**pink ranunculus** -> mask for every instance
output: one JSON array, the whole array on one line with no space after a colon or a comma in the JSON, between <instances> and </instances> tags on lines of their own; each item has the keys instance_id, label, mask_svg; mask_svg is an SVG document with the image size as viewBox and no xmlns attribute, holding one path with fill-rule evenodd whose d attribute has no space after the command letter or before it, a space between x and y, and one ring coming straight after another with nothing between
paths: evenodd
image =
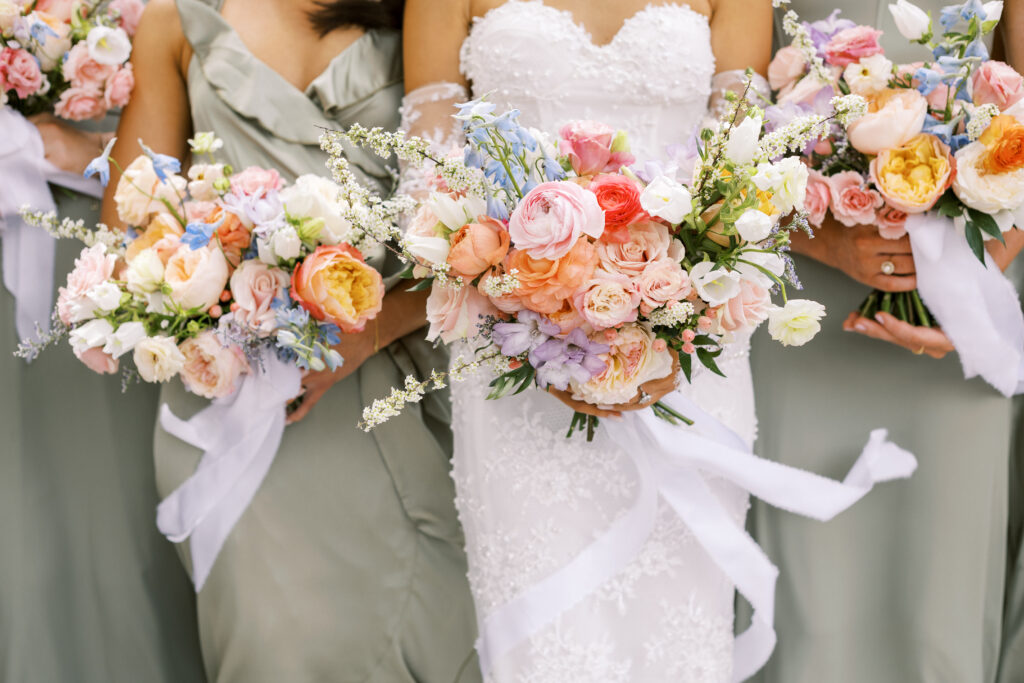
<instances>
[{"instance_id":1,"label":"pink ranunculus","mask_svg":"<svg viewBox=\"0 0 1024 683\"><path fill-rule=\"evenodd\" d=\"M607 271L618 272L632 276L639 275L648 264L668 256L673 241L666 226L660 222L647 221L630 226L626 243L615 243L599 242L597 246L601 267Z\"/></svg>"},{"instance_id":2,"label":"pink ranunculus","mask_svg":"<svg viewBox=\"0 0 1024 683\"><path fill-rule=\"evenodd\" d=\"M621 151L613 152L612 148L617 131L602 123L591 121L575 121L567 124L560 131L559 147L562 154L568 157L577 175L584 176L605 172L617 172L620 167L632 164L636 160L630 153Z\"/></svg>"},{"instance_id":3,"label":"pink ranunculus","mask_svg":"<svg viewBox=\"0 0 1024 683\"><path fill-rule=\"evenodd\" d=\"M275 330L276 313L272 307L274 300L282 295L283 289L289 285L289 276L285 271L270 266L258 260L246 260L235 270L230 279L230 287L234 300L232 307L235 320L256 332L258 336L267 337Z\"/></svg>"},{"instance_id":4,"label":"pink ranunculus","mask_svg":"<svg viewBox=\"0 0 1024 683\"><path fill-rule=\"evenodd\" d=\"M0 52L0 89L5 91L13 89L20 98L24 99L37 92L41 87L43 79L39 64L31 54L25 50L6 47Z\"/></svg>"},{"instance_id":5,"label":"pink ranunculus","mask_svg":"<svg viewBox=\"0 0 1024 683\"><path fill-rule=\"evenodd\" d=\"M89 304L86 296L91 289L112 278L117 260L116 256L107 253L105 248L101 243L84 249L75 261L74 269L67 275L66 286L59 289L57 304L57 309L60 320L66 325L86 319L85 312L91 312L94 307Z\"/></svg>"},{"instance_id":6,"label":"pink ranunculus","mask_svg":"<svg viewBox=\"0 0 1024 683\"><path fill-rule=\"evenodd\" d=\"M117 67L113 65L100 64L91 58L86 42L82 41L76 44L67 54L62 65L62 73L72 87L86 89L101 90L108 78L117 72Z\"/></svg>"},{"instance_id":7,"label":"pink ranunculus","mask_svg":"<svg viewBox=\"0 0 1024 683\"><path fill-rule=\"evenodd\" d=\"M894 240L899 239L906 234L906 224L908 213L885 204L877 213L876 220L879 230L880 235L884 238Z\"/></svg>"},{"instance_id":8,"label":"pink ranunculus","mask_svg":"<svg viewBox=\"0 0 1024 683\"><path fill-rule=\"evenodd\" d=\"M777 91L796 82L806 71L807 63L803 55L799 49L791 45L782 48L777 51L768 68L768 78L771 88Z\"/></svg>"},{"instance_id":9,"label":"pink ranunculus","mask_svg":"<svg viewBox=\"0 0 1024 683\"><path fill-rule=\"evenodd\" d=\"M132 65L127 63L107 79L104 91L104 97L107 107L111 109L124 107L128 102L135 83Z\"/></svg>"},{"instance_id":10,"label":"pink ranunculus","mask_svg":"<svg viewBox=\"0 0 1024 683\"><path fill-rule=\"evenodd\" d=\"M643 306L649 311L674 301L682 301L688 296L692 288L688 274L678 260L669 257L665 257L647 264L639 277L638 284Z\"/></svg>"},{"instance_id":11,"label":"pink ranunculus","mask_svg":"<svg viewBox=\"0 0 1024 683\"><path fill-rule=\"evenodd\" d=\"M882 196L876 191L867 187L865 180L860 174L854 171L844 171L828 178L830 190L832 213L837 220L844 225L850 227L858 225L870 224L875 220L876 212L884 203Z\"/></svg>"},{"instance_id":12,"label":"pink ranunculus","mask_svg":"<svg viewBox=\"0 0 1024 683\"><path fill-rule=\"evenodd\" d=\"M429 324L427 339L431 341L439 338L445 343L450 343L461 339L475 336L479 319L488 315L496 315L498 311L489 300L472 287L462 287L458 288L435 285L432 289L426 304L426 317Z\"/></svg>"},{"instance_id":13,"label":"pink ranunculus","mask_svg":"<svg viewBox=\"0 0 1024 683\"><path fill-rule=\"evenodd\" d=\"M509 224L509 231L513 245L535 259L556 260L566 255L583 234L598 239L603 233L605 222L604 213L593 193L572 182L547 182L539 185L529 192L512 213Z\"/></svg>"},{"instance_id":14,"label":"pink ranunculus","mask_svg":"<svg viewBox=\"0 0 1024 683\"><path fill-rule=\"evenodd\" d=\"M637 318L641 295L636 283L627 275L598 270L590 281L573 298L573 308L580 313L587 322L597 330L612 328L627 322L634 322Z\"/></svg>"},{"instance_id":15,"label":"pink ranunculus","mask_svg":"<svg viewBox=\"0 0 1024 683\"><path fill-rule=\"evenodd\" d=\"M78 0L38 0L35 6L36 10L44 13L55 20L61 23L70 23L72 16L74 7L78 2Z\"/></svg>"},{"instance_id":16,"label":"pink ranunculus","mask_svg":"<svg viewBox=\"0 0 1024 683\"><path fill-rule=\"evenodd\" d=\"M187 390L204 398L213 399L226 397L234 391L238 378L248 370L248 364L240 348L234 344L224 344L213 331L207 330L179 344L179 349L186 359L181 371L181 378Z\"/></svg>"},{"instance_id":17,"label":"pink ranunculus","mask_svg":"<svg viewBox=\"0 0 1024 683\"><path fill-rule=\"evenodd\" d=\"M101 347L94 347L83 350L73 349L75 356L92 371L99 374L115 374L119 368L119 361L103 351Z\"/></svg>"},{"instance_id":18,"label":"pink ranunculus","mask_svg":"<svg viewBox=\"0 0 1024 683\"><path fill-rule=\"evenodd\" d=\"M218 245L210 245L194 250L182 244L166 263L164 278L170 290L170 298L184 309L197 309L205 311L218 302L228 281L229 273L228 262Z\"/></svg>"},{"instance_id":19,"label":"pink ranunculus","mask_svg":"<svg viewBox=\"0 0 1024 683\"><path fill-rule=\"evenodd\" d=\"M71 87L64 91L61 95L55 106L54 112L56 116L73 121L79 121L98 118L106 114L106 105L101 91L93 88L81 88Z\"/></svg>"},{"instance_id":20,"label":"pink ranunculus","mask_svg":"<svg viewBox=\"0 0 1024 683\"><path fill-rule=\"evenodd\" d=\"M816 170L809 170L804 208L808 213L808 222L815 227L821 227L829 207L831 192L831 187L826 177Z\"/></svg>"},{"instance_id":21,"label":"pink ranunculus","mask_svg":"<svg viewBox=\"0 0 1024 683\"><path fill-rule=\"evenodd\" d=\"M108 8L118 12L119 17L118 21L121 28L131 36L136 32L144 9L144 6L141 0L112 0Z\"/></svg>"},{"instance_id":22,"label":"pink ranunculus","mask_svg":"<svg viewBox=\"0 0 1024 683\"><path fill-rule=\"evenodd\" d=\"M928 102L920 93L912 89L889 89L870 99L870 112L850 124L848 130L849 139L852 146L863 154L876 155L884 150L898 147L920 133L923 127L928 108Z\"/></svg>"},{"instance_id":23,"label":"pink ranunculus","mask_svg":"<svg viewBox=\"0 0 1024 683\"><path fill-rule=\"evenodd\" d=\"M230 184L232 193L236 195L261 197L269 191L281 189L283 183L279 173L273 169L268 169L252 166L231 177Z\"/></svg>"},{"instance_id":24,"label":"pink ranunculus","mask_svg":"<svg viewBox=\"0 0 1024 683\"><path fill-rule=\"evenodd\" d=\"M866 57L882 53L883 49L878 41L883 32L867 26L856 26L841 31L834 36L824 48L826 62L831 65L845 67Z\"/></svg>"},{"instance_id":25,"label":"pink ranunculus","mask_svg":"<svg viewBox=\"0 0 1024 683\"><path fill-rule=\"evenodd\" d=\"M993 60L984 62L974 74L972 82L973 99L976 105L989 104L994 104L1004 111L1019 101L1024 98L1024 79L1017 71L1007 64Z\"/></svg>"},{"instance_id":26,"label":"pink ranunculus","mask_svg":"<svg viewBox=\"0 0 1024 683\"><path fill-rule=\"evenodd\" d=\"M731 332L752 330L767 318L772 306L770 292L759 284L751 280L743 279L740 284L740 293L720 306L717 311L717 321L723 330Z\"/></svg>"}]
</instances>

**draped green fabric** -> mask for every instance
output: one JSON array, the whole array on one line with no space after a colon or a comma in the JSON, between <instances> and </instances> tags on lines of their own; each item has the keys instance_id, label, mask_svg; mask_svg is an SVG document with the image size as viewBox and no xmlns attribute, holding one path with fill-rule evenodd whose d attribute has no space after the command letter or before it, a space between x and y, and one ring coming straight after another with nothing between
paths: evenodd
<instances>
[{"instance_id":1,"label":"draped green fabric","mask_svg":"<svg viewBox=\"0 0 1024 683\"><path fill-rule=\"evenodd\" d=\"M304 421L286 429L283 442L262 486L228 538L198 599L200 635L208 678L219 683L263 683L329 681L450 683L472 648L475 626L450 470L450 407L446 395L435 395L368 434L356 428L364 406L402 383L407 374L428 375L431 368L448 365L444 355L425 342L422 329L370 358L358 371L332 388ZM334 59L306 91L302 93L249 53L211 1L177 0L183 27L194 52L187 76L194 130L213 130L226 142L221 157L238 169L254 164L277 168L287 179L308 173L326 175L326 157L318 146L320 127L343 128L354 122L396 129L402 92L400 36L394 32L370 31ZM161 495L167 495L193 472L201 453L158 428L155 437L157 480ZM164 386L160 399L185 419L207 404L174 382ZM349 158L367 180L381 187L388 178L384 160L354 149ZM389 277L398 266L377 249L367 260ZM187 565L186 543L179 549Z\"/></svg>"}]
</instances>

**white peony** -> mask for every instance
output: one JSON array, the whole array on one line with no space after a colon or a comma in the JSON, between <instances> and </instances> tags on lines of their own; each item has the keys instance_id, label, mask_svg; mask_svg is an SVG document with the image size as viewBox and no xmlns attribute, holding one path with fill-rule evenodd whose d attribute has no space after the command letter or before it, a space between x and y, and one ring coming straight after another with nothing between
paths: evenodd
<instances>
[{"instance_id":1,"label":"white peony","mask_svg":"<svg viewBox=\"0 0 1024 683\"><path fill-rule=\"evenodd\" d=\"M91 348L101 347L107 344L109 338L114 332L113 326L109 321L102 319L94 319L72 330L69 335L69 341L76 356Z\"/></svg>"},{"instance_id":2,"label":"white peony","mask_svg":"<svg viewBox=\"0 0 1024 683\"><path fill-rule=\"evenodd\" d=\"M487 213L486 200L473 196L457 198L441 193L432 193L427 201L426 205L443 225L454 232L478 217Z\"/></svg>"},{"instance_id":3,"label":"white peony","mask_svg":"<svg viewBox=\"0 0 1024 683\"><path fill-rule=\"evenodd\" d=\"M128 352L133 350L147 335L143 323L139 322L130 322L120 325L114 333L108 337L107 341L103 348L103 352L116 359Z\"/></svg>"},{"instance_id":4,"label":"white peony","mask_svg":"<svg viewBox=\"0 0 1024 683\"><path fill-rule=\"evenodd\" d=\"M147 248L138 253L128 265L125 277L128 291L137 294L145 294L156 291L160 288L164 275L164 264L155 248Z\"/></svg>"},{"instance_id":5,"label":"white peony","mask_svg":"<svg viewBox=\"0 0 1024 683\"><path fill-rule=\"evenodd\" d=\"M893 17L898 30L905 39L912 41L918 41L931 31L931 19L925 11L907 0L899 0L896 4L889 4L889 10Z\"/></svg>"},{"instance_id":6,"label":"white peony","mask_svg":"<svg viewBox=\"0 0 1024 683\"><path fill-rule=\"evenodd\" d=\"M640 197L640 202L643 209L652 216L660 218L674 224L678 224L693 210L692 203L692 196L688 188L670 177L663 175L659 175L645 188Z\"/></svg>"},{"instance_id":7,"label":"white peony","mask_svg":"<svg viewBox=\"0 0 1024 683\"><path fill-rule=\"evenodd\" d=\"M114 283L110 281L106 281L92 288L86 295L89 300L95 305L98 310L106 312L110 312L116 309L120 304L122 293L120 288Z\"/></svg>"},{"instance_id":8,"label":"white peony","mask_svg":"<svg viewBox=\"0 0 1024 683\"><path fill-rule=\"evenodd\" d=\"M864 96L868 96L886 89L892 76L893 63L882 54L877 54L863 58L858 62L849 64L844 71L844 78L849 86L852 93Z\"/></svg>"},{"instance_id":9,"label":"white peony","mask_svg":"<svg viewBox=\"0 0 1024 683\"><path fill-rule=\"evenodd\" d=\"M799 211L803 211L809 174L808 170L799 157L788 157L776 163L763 163L758 166L757 173L752 179L759 190L772 192L772 202L782 215L788 214L795 209Z\"/></svg>"},{"instance_id":10,"label":"white peony","mask_svg":"<svg viewBox=\"0 0 1024 683\"><path fill-rule=\"evenodd\" d=\"M333 245L345 241L351 232L352 224L344 215L349 208L347 203L339 198L341 188L334 182L326 178L311 174L298 177L294 184L281 191L280 198L286 210L291 216L301 218L305 217L324 220L324 226L318 241L324 244Z\"/></svg>"},{"instance_id":11,"label":"white peony","mask_svg":"<svg viewBox=\"0 0 1024 683\"><path fill-rule=\"evenodd\" d=\"M737 164L744 165L749 164L753 161L758 149L758 142L762 129L763 119L758 116L749 116L730 131L729 138L726 144L725 153L727 158Z\"/></svg>"},{"instance_id":12,"label":"white peony","mask_svg":"<svg viewBox=\"0 0 1024 683\"><path fill-rule=\"evenodd\" d=\"M119 27L115 28L104 26L96 26L90 30L87 36L87 44L90 57L99 64L117 66L127 61L131 52L131 42L126 32Z\"/></svg>"},{"instance_id":13,"label":"white peony","mask_svg":"<svg viewBox=\"0 0 1024 683\"><path fill-rule=\"evenodd\" d=\"M769 236L774 225L772 218L761 211L756 209L748 209L735 223L735 227L741 238L748 242L761 242Z\"/></svg>"},{"instance_id":14,"label":"white peony","mask_svg":"<svg viewBox=\"0 0 1024 683\"><path fill-rule=\"evenodd\" d=\"M786 346L802 346L815 337L821 329L820 320L825 316L825 307L818 302L804 299L791 299L782 307L774 307L768 314L768 329L772 338Z\"/></svg>"},{"instance_id":15,"label":"white peony","mask_svg":"<svg viewBox=\"0 0 1024 683\"><path fill-rule=\"evenodd\" d=\"M144 381L152 383L161 383L170 380L180 372L185 362L185 358L173 338L164 336L146 337L138 343L134 349L133 359L140 375Z\"/></svg>"},{"instance_id":16,"label":"white peony","mask_svg":"<svg viewBox=\"0 0 1024 683\"><path fill-rule=\"evenodd\" d=\"M711 306L720 306L740 293L740 274L736 271L731 271L724 268L716 268L716 264L707 261L696 264L689 273L693 285L701 299L705 301Z\"/></svg>"},{"instance_id":17,"label":"white peony","mask_svg":"<svg viewBox=\"0 0 1024 683\"><path fill-rule=\"evenodd\" d=\"M996 214L1002 211L1016 212L1024 203L1024 168L1009 173L993 174L987 173L979 167L987 150L984 144L975 142L962 147L955 155L957 172L954 178L952 186L955 193L962 202L969 207L988 214Z\"/></svg>"}]
</instances>

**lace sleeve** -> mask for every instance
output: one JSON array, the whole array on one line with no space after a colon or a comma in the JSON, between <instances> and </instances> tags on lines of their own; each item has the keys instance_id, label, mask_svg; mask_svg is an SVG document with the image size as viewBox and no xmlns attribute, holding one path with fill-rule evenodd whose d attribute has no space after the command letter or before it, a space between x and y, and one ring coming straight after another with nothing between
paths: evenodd
<instances>
[{"instance_id":1,"label":"lace sleeve","mask_svg":"<svg viewBox=\"0 0 1024 683\"><path fill-rule=\"evenodd\" d=\"M709 112L712 117L718 118L724 113L727 107L726 93L731 91L738 94L744 91L748 79L745 70L731 70L718 73L712 78L712 87L709 105ZM756 102L759 95L770 102L771 94L771 89L767 80L759 74L755 73L750 77L752 101Z\"/></svg>"},{"instance_id":2,"label":"lace sleeve","mask_svg":"<svg viewBox=\"0 0 1024 683\"><path fill-rule=\"evenodd\" d=\"M461 84L450 82L440 82L418 88L408 93L403 100L401 108L401 130L411 136L417 136L430 141L432 151L437 155L446 155L454 148L461 147L464 142L461 125L453 116L456 105L469 99L467 89ZM403 166L401 170L400 192L419 198L424 196L431 190L432 168L428 164L418 167Z\"/></svg>"}]
</instances>

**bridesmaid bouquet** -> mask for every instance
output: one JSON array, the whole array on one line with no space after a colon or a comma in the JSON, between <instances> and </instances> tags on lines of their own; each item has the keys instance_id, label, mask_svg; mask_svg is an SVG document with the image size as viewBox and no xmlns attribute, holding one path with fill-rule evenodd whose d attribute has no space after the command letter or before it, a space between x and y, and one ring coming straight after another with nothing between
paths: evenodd
<instances>
[{"instance_id":1,"label":"bridesmaid bouquet","mask_svg":"<svg viewBox=\"0 0 1024 683\"><path fill-rule=\"evenodd\" d=\"M134 85L132 66L128 61L131 50L131 38L138 24L143 8L142 0L0 0L0 105L7 105L26 116L47 112L74 121L103 117L110 109L123 107L128 101Z\"/></svg>"},{"instance_id":2,"label":"bridesmaid bouquet","mask_svg":"<svg viewBox=\"0 0 1024 683\"><path fill-rule=\"evenodd\" d=\"M777 53L769 68L770 83L777 92L776 104L767 111L770 125L779 126L791 118L827 109L834 94L855 93L868 101L869 113L845 126L838 124L801 152L810 168L806 206L812 226L820 226L828 210L842 225L876 224L883 238L898 239L907 233L907 217L932 211L951 220L976 257L985 263L985 240L1003 240L1003 234L1024 221L1024 78L1007 64L990 59L982 38L996 27L1004 3L972 1L942 9L937 27L929 14L905 0L889 6L901 35L932 50L929 61L898 65L887 58L879 42L881 31L840 18L838 10L823 21L801 24L793 11L786 13L784 28L793 41ZM937 322L917 291L897 294L875 291L865 300L860 313L871 318L881 310L913 325L934 326Z\"/></svg>"},{"instance_id":3,"label":"bridesmaid bouquet","mask_svg":"<svg viewBox=\"0 0 1024 683\"><path fill-rule=\"evenodd\" d=\"M452 157L436 160L436 189L421 205L398 244L409 265L407 276L422 280L416 287L431 288L427 306L430 339L474 349L454 361L449 377L437 372L427 383L409 377L404 388L366 408L361 426L367 430L396 414L406 402L417 401L432 383L435 388L485 365L496 373L488 398L495 399L536 386L569 392L574 399L599 406L648 401L641 385L675 374L679 366L688 379L696 362L721 375L716 360L734 335L747 333L767 319L772 337L786 345L803 345L817 333L825 309L814 301L785 299L789 231L807 225L802 216L808 171L797 158L769 161L777 152L816 138L829 119L812 116L778 133L764 136L761 113L744 98L736 97L721 124L700 134L687 163L628 168L634 163L625 134L598 122L580 121L565 125L554 142L542 132L521 126L517 110L495 115L495 105L478 99L458 107L468 145ZM418 142L374 131L355 130L333 135L414 161L427 154ZM569 432L586 429L591 438L597 419L577 412ZM661 403L650 405L657 415L672 422L689 420ZM771 291L781 291L785 306L773 305ZM848 111L857 101L838 100L839 110ZM788 226L781 220L797 212Z\"/></svg>"},{"instance_id":4,"label":"bridesmaid bouquet","mask_svg":"<svg viewBox=\"0 0 1024 683\"><path fill-rule=\"evenodd\" d=\"M45 345L66 335L77 358L99 373L116 373L121 358L130 354L136 369L125 374L149 382L166 382L179 374L187 390L209 399L230 396L243 375L261 368L264 350L305 370L336 369L343 360L332 347L343 333L360 331L381 310L385 287L379 272L366 264L360 251L347 242L352 224L341 216L346 209L338 198L340 188L329 180L308 174L287 187L276 171L253 167L237 172L213 159L222 142L205 132L190 141L194 158L208 158L192 165L184 179L177 159L148 150L122 171L114 197L120 219L132 227L127 236L101 225L93 232L79 222L57 220L54 214L22 212L27 221L46 228L57 237L77 237L87 244L59 292L53 330L40 344L24 343L20 355L30 359ZM110 180L110 144L102 156L94 160L85 174L99 174L104 185Z\"/></svg>"}]
</instances>

